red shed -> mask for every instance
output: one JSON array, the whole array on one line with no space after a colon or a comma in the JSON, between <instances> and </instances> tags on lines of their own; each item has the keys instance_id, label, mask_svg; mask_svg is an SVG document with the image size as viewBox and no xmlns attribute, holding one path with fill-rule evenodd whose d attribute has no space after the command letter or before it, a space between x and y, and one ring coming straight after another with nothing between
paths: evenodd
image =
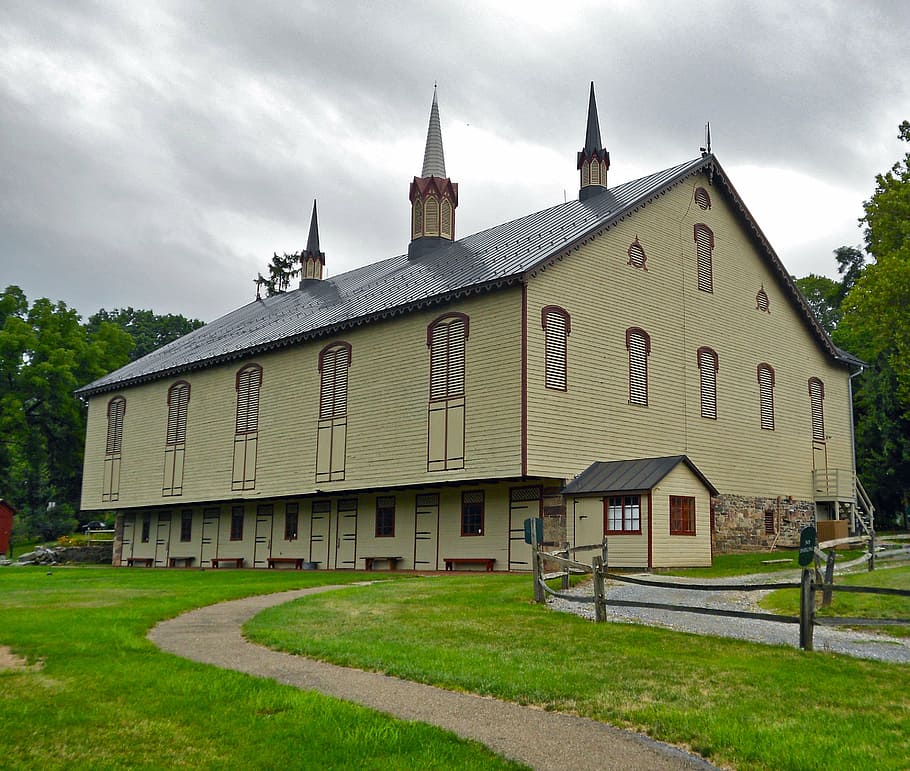
<instances>
[{"instance_id":1,"label":"red shed","mask_svg":"<svg viewBox=\"0 0 910 771\"><path fill-rule=\"evenodd\" d=\"M12 526L13 517L16 511L12 505L3 499L0 499L0 556L6 554L9 548Z\"/></svg>"}]
</instances>

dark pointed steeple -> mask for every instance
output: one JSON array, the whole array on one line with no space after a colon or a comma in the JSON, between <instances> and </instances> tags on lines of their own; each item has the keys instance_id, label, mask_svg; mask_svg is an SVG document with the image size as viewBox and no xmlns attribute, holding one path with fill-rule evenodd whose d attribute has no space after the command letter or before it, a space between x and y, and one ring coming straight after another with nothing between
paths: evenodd
<instances>
[{"instance_id":1,"label":"dark pointed steeple","mask_svg":"<svg viewBox=\"0 0 910 771\"><path fill-rule=\"evenodd\" d=\"M301 286L306 279L322 280L325 264L325 255L320 250L319 242L316 200L314 199L309 232L306 248L301 257Z\"/></svg>"},{"instance_id":2,"label":"dark pointed steeple","mask_svg":"<svg viewBox=\"0 0 910 771\"><path fill-rule=\"evenodd\" d=\"M430 115L421 177L415 177L410 185L411 217L411 240L408 251L409 258L416 258L428 251L455 240L455 210L458 204L458 184L451 181L446 174L436 89L434 85L434 93Z\"/></svg>"},{"instance_id":3,"label":"dark pointed steeple","mask_svg":"<svg viewBox=\"0 0 910 771\"><path fill-rule=\"evenodd\" d=\"M577 167L580 172L580 186L579 199L584 200L605 191L607 187L607 174L610 164L609 152L603 147L600 130L593 81L591 81L584 149L577 154Z\"/></svg>"}]
</instances>

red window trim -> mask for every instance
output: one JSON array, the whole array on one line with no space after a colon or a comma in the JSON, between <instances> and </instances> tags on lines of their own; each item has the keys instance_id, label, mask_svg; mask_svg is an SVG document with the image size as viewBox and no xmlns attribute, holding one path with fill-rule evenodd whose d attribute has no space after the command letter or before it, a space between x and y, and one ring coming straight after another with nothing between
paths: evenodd
<instances>
[{"instance_id":1,"label":"red window trim","mask_svg":"<svg viewBox=\"0 0 910 771\"><path fill-rule=\"evenodd\" d=\"M693 194L693 198L696 202L699 207L703 210L707 210L712 208L712 204L711 197L708 191L702 186L697 186ZM699 193L703 194L707 200L707 206L702 207L698 200Z\"/></svg>"},{"instance_id":2,"label":"red window trim","mask_svg":"<svg viewBox=\"0 0 910 771\"><path fill-rule=\"evenodd\" d=\"M762 430L775 430L776 423L774 405L774 388L776 384L775 370L772 366L762 361L757 367L757 380L759 384L760 418L760 426ZM769 406L770 410L770 426L761 425L762 407L761 379L762 371L767 371L770 375L770 392L769 396L770 402Z\"/></svg>"},{"instance_id":3,"label":"red window trim","mask_svg":"<svg viewBox=\"0 0 910 771\"><path fill-rule=\"evenodd\" d=\"M547 314L554 313L560 315L565 319L566 331L567 335L571 333L571 317L568 311L561 307L556 305L549 305L542 308L541 313L541 328L546 331L547 325Z\"/></svg>"},{"instance_id":4,"label":"red window trim","mask_svg":"<svg viewBox=\"0 0 910 771\"><path fill-rule=\"evenodd\" d=\"M462 491L461 521L460 526L460 535L463 537L481 537L485 535L485 491L481 490ZM469 494L474 494L479 493L481 497L479 504L481 508L480 511L480 532L465 532L465 496Z\"/></svg>"},{"instance_id":5,"label":"red window trim","mask_svg":"<svg viewBox=\"0 0 910 771\"><path fill-rule=\"evenodd\" d=\"M630 347L631 335L637 334L645 338L645 351L646 355L650 355L651 351L651 346L650 335L644 330L639 327L631 327L626 330L625 337L627 351Z\"/></svg>"},{"instance_id":6,"label":"red window trim","mask_svg":"<svg viewBox=\"0 0 910 771\"><path fill-rule=\"evenodd\" d=\"M697 536L697 513L695 496L676 496L672 495L668 496L669 534L672 536ZM672 513L672 503L673 499L679 499L691 501L691 522L692 530L674 530L672 524L673 520Z\"/></svg>"},{"instance_id":7,"label":"red window trim","mask_svg":"<svg viewBox=\"0 0 910 771\"><path fill-rule=\"evenodd\" d=\"M638 406L649 406L650 402L650 390L648 358L651 352L651 341L650 336L646 331L639 327L630 327L625 332L626 347L629 352L628 373L628 403ZM633 383L632 352L631 341L633 336L643 337L645 349L644 370L644 401L639 401L633 400Z\"/></svg>"},{"instance_id":8,"label":"red window trim","mask_svg":"<svg viewBox=\"0 0 910 771\"><path fill-rule=\"evenodd\" d=\"M427 327L426 340L427 347L431 349L432 343L432 332L435 327L449 320L457 318L464 322L465 340L469 339L469 330L470 320L468 316L461 312L449 312L438 317L431 322Z\"/></svg>"},{"instance_id":9,"label":"red window trim","mask_svg":"<svg viewBox=\"0 0 910 771\"><path fill-rule=\"evenodd\" d=\"M602 499L603 511L603 525L604 535L626 535L641 536L643 532L641 525L643 517L642 506L642 500L647 495L642 493L623 493L615 496L607 495ZM608 528L609 518L609 511L610 505L609 501L611 497L621 497L624 499L633 495L639 497L639 528L636 530L612 530ZM623 499L623 521L625 521L625 502Z\"/></svg>"},{"instance_id":10,"label":"red window trim","mask_svg":"<svg viewBox=\"0 0 910 771\"><path fill-rule=\"evenodd\" d=\"M396 527L396 501L395 496L377 496L375 503L376 511L375 510L374 537L379 538L394 538ZM380 501L386 501L391 500L391 533L379 533L379 527L380 523L379 519L380 505ZM389 508L387 505L385 508Z\"/></svg>"},{"instance_id":11,"label":"red window trim","mask_svg":"<svg viewBox=\"0 0 910 771\"><path fill-rule=\"evenodd\" d=\"M248 370L258 370L260 373L260 388L262 383L262 379L261 377L263 370L262 366L255 362L251 362L238 369L235 375L235 390L239 391L239 383L241 375Z\"/></svg>"},{"instance_id":12,"label":"red window trim","mask_svg":"<svg viewBox=\"0 0 910 771\"><path fill-rule=\"evenodd\" d=\"M641 269L648 272L647 263L647 255L637 235L634 240L627 249L627 254L628 258L627 265ZM641 263L640 265L635 262L632 255L633 248L637 246L641 252Z\"/></svg>"},{"instance_id":13,"label":"red window trim","mask_svg":"<svg viewBox=\"0 0 910 771\"><path fill-rule=\"evenodd\" d=\"M324 357L331 349L338 348L343 348L347 350L348 356L348 366L350 366L352 362L352 345L346 341L342 340L336 340L322 347L318 356L318 371L322 373L324 365Z\"/></svg>"}]
</instances>

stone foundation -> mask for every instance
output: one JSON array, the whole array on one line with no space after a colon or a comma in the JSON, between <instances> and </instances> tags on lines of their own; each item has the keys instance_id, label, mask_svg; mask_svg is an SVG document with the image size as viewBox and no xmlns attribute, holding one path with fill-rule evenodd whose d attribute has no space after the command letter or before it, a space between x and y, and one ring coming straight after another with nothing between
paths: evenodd
<instances>
[{"instance_id":1,"label":"stone foundation","mask_svg":"<svg viewBox=\"0 0 910 771\"><path fill-rule=\"evenodd\" d=\"M816 512L815 501L793 500L787 497L747 497L731 495L712 497L712 512L714 527L712 542L714 553L729 553L768 550L776 546L792 548L798 546L800 530L807 525L814 524Z\"/></svg>"}]
</instances>

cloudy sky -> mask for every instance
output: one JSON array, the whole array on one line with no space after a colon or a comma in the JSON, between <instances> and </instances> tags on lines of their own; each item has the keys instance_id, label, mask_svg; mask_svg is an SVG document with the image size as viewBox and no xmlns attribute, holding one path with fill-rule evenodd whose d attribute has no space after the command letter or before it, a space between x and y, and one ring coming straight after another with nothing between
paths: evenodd
<instances>
[{"instance_id":1,"label":"cloudy sky","mask_svg":"<svg viewBox=\"0 0 910 771\"><path fill-rule=\"evenodd\" d=\"M833 248L862 242L857 219L875 181L905 151L896 137L899 121L910 118L910 12L905 1L785 0L696 2L574 1L361 2L302 0L174 0L4 0L0 6L0 287L18 283L30 297L61 299L87 316L99 308L135 306L210 320L254 298L253 279L275 252L296 252L305 246L312 201L318 199L321 242L330 275L401 253L408 247L408 183L420 170L434 81L438 83L447 172L459 185L458 234L462 236L577 196L576 152L582 147L589 82L595 80L602 133L611 155L611 185L696 158L710 119L714 151L782 259L793 274L834 273Z\"/></svg>"}]
</instances>

